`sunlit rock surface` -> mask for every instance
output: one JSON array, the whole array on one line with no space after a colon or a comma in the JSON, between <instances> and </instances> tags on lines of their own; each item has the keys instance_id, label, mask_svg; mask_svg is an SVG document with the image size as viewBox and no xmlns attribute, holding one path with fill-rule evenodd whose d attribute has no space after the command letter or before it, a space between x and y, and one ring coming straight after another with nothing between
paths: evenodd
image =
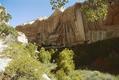
<instances>
[{"instance_id":1,"label":"sunlit rock surface","mask_svg":"<svg viewBox=\"0 0 119 80\"><path fill-rule=\"evenodd\" d=\"M6 48L7 48L7 45L3 43L5 42L2 40L0 40L0 55L2 51Z\"/></svg>"},{"instance_id":2,"label":"sunlit rock surface","mask_svg":"<svg viewBox=\"0 0 119 80\"><path fill-rule=\"evenodd\" d=\"M37 43L38 45L53 46L60 46L58 47L65 46L71 46L86 43L93 43L99 41L108 39L115 38L119 37L119 17L119 1L114 0L110 2L109 3L109 11L107 16L105 20L94 22L88 22L84 16L83 17L83 13L81 13L80 8L83 4L79 3L74 4L76 5L71 6L66 9L57 10L57 8L52 15L45 19L37 20L31 24L21 25L19 25L15 28L19 31L23 32L27 36L29 41Z\"/></svg>"},{"instance_id":3,"label":"sunlit rock surface","mask_svg":"<svg viewBox=\"0 0 119 80\"><path fill-rule=\"evenodd\" d=\"M28 42L27 38L24 33L20 32L18 32L18 35L17 40L22 43L27 44Z\"/></svg>"},{"instance_id":4,"label":"sunlit rock surface","mask_svg":"<svg viewBox=\"0 0 119 80\"><path fill-rule=\"evenodd\" d=\"M48 76L47 74L43 74L43 76L42 74L43 80L51 80Z\"/></svg>"},{"instance_id":5,"label":"sunlit rock surface","mask_svg":"<svg viewBox=\"0 0 119 80\"><path fill-rule=\"evenodd\" d=\"M7 67L9 63L12 59L5 57L1 58L0 59L0 72L4 72L6 67Z\"/></svg>"},{"instance_id":6,"label":"sunlit rock surface","mask_svg":"<svg viewBox=\"0 0 119 80\"><path fill-rule=\"evenodd\" d=\"M5 69L8 65L11 60L10 58L3 56L2 52L8 47L7 44L5 44L3 40L0 40L0 72L6 71L5 70Z\"/></svg>"},{"instance_id":7,"label":"sunlit rock surface","mask_svg":"<svg viewBox=\"0 0 119 80\"><path fill-rule=\"evenodd\" d=\"M56 9L51 16L48 17L48 19L44 20L41 21L37 20L31 25L28 24L24 26L25 25L20 25L16 27L17 30L25 33L25 34L28 38L29 41L34 42L35 42L40 45L40 44L57 45L62 45L62 46L66 45L70 45L74 44L78 42L82 42L84 39L84 31L83 33L84 29L83 26L81 13L79 9L80 5L80 4L77 3L77 4L73 6L66 9L62 8L60 9Z\"/></svg>"}]
</instances>

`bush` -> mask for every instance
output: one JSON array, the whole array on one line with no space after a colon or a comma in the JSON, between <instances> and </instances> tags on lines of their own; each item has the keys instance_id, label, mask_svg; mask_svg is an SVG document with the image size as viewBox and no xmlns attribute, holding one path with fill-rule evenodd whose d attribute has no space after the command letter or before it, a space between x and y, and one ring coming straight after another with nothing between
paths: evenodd
<instances>
[{"instance_id":1,"label":"bush","mask_svg":"<svg viewBox=\"0 0 119 80\"><path fill-rule=\"evenodd\" d=\"M58 70L56 74L57 79L60 80L70 80L70 79L64 71L65 70Z\"/></svg>"},{"instance_id":2,"label":"bush","mask_svg":"<svg viewBox=\"0 0 119 80\"><path fill-rule=\"evenodd\" d=\"M80 78L80 74L78 72L74 71L70 72L68 75L63 71L65 70L59 70L58 72L57 70L56 76L58 80L82 80Z\"/></svg>"},{"instance_id":3,"label":"bush","mask_svg":"<svg viewBox=\"0 0 119 80\"><path fill-rule=\"evenodd\" d=\"M44 64L50 63L51 59L51 53L50 52L45 50L45 48L41 48L39 53L38 56L39 61L43 62L41 63L46 63Z\"/></svg>"},{"instance_id":4,"label":"bush","mask_svg":"<svg viewBox=\"0 0 119 80\"><path fill-rule=\"evenodd\" d=\"M5 24L0 24L0 35L4 35L2 34L6 35L13 34L11 35L17 36L18 34L16 30L14 30L16 29L12 27Z\"/></svg>"},{"instance_id":5,"label":"bush","mask_svg":"<svg viewBox=\"0 0 119 80\"><path fill-rule=\"evenodd\" d=\"M31 57L27 56L24 56L20 57L12 61L6 69L5 73L10 76L11 76L13 80L18 80L20 76L21 77L27 77L28 79L29 80L41 80L42 75L44 71L43 65L40 63L38 63L40 62L36 60Z\"/></svg>"},{"instance_id":6,"label":"bush","mask_svg":"<svg viewBox=\"0 0 119 80\"><path fill-rule=\"evenodd\" d=\"M33 58L37 58L37 51L36 53L37 49L37 46L35 44L29 43L26 47L26 48L30 54Z\"/></svg>"},{"instance_id":7,"label":"bush","mask_svg":"<svg viewBox=\"0 0 119 80\"><path fill-rule=\"evenodd\" d=\"M43 72L45 72L45 68L38 60L34 58L34 56L35 55L34 51L35 51L33 45L28 47L29 46L25 46L19 43L12 43L8 48L8 49L3 52L3 54L7 54L6 55L11 57L12 59L12 60L8 67L6 67L5 72L6 74L10 76L13 80L18 80L24 78L22 79L33 80L41 80L41 75L42 77ZM31 51L32 53L30 53ZM34 55L32 55L32 54L34 54Z\"/></svg>"},{"instance_id":8,"label":"bush","mask_svg":"<svg viewBox=\"0 0 119 80\"><path fill-rule=\"evenodd\" d=\"M59 54L59 58L57 64L59 69L63 69L65 73L68 73L74 70L75 66L74 67L73 56L74 54L72 50L66 49L65 49Z\"/></svg>"},{"instance_id":9,"label":"bush","mask_svg":"<svg viewBox=\"0 0 119 80\"><path fill-rule=\"evenodd\" d=\"M78 70L77 72L80 74L81 80L119 80L117 79L116 78L114 75L112 75L106 73L102 73L98 71L94 71L84 70Z\"/></svg>"},{"instance_id":10,"label":"bush","mask_svg":"<svg viewBox=\"0 0 119 80\"><path fill-rule=\"evenodd\" d=\"M36 52L37 46L31 43L30 43L27 45L26 46L20 43L14 42L15 43L10 43L8 47L3 53L4 54L5 54L15 59L16 58L20 57L21 56L30 56L35 59L36 59L37 55L36 57L37 53Z\"/></svg>"},{"instance_id":11,"label":"bush","mask_svg":"<svg viewBox=\"0 0 119 80\"><path fill-rule=\"evenodd\" d=\"M29 79L25 76L21 77L19 77L18 80L32 80L30 79Z\"/></svg>"},{"instance_id":12,"label":"bush","mask_svg":"<svg viewBox=\"0 0 119 80\"><path fill-rule=\"evenodd\" d=\"M51 80L118 80L119 78L118 76L116 77L112 75L108 74L101 73L97 71L79 70L73 70L75 69L73 61L73 51L68 49L64 49L59 55L59 60L58 58L57 66L54 64L46 64L50 62L51 56L54 52L55 51L47 51L43 48L42 47L40 51L37 55L35 51L36 50L36 46L33 44L31 44L31 43L26 46L25 46L20 43L14 43L16 42L12 43L11 44L8 48L8 49L3 52L3 54L7 54L6 55L11 57L12 59L12 60L8 67L6 67L5 72L6 75L12 79L10 80L42 80L42 75L45 73L51 76L49 77L53 79ZM51 70L55 70L57 71L56 74L53 74ZM36 59L36 56L38 56L38 59L42 61L42 63ZM58 65L59 70L55 69Z\"/></svg>"},{"instance_id":13,"label":"bush","mask_svg":"<svg viewBox=\"0 0 119 80\"><path fill-rule=\"evenodd\" d=\"M14 59L24 56L31 56L28 49L25 47L27 46L25 46L20 43L18 43L14 42L14 43L9 44L8 48L2 53L8 56L9 56Z\"/></svg>"},{"instance_id":14,"label":"bush","mask_svg":"<svg viewBox=\"0 0 119 80\"><path fill-rule=\"evenodd\" d=\"M80 77L78 73L78 75L76 74L74 68L75 70L75 67L73 61L73 55L74 55L73 51L68 49L64 49L59 55L59 59L58 60L57 65L59 69L56 73L56 76L58 80L80 80Z\"/></svg>"}]
</instances>

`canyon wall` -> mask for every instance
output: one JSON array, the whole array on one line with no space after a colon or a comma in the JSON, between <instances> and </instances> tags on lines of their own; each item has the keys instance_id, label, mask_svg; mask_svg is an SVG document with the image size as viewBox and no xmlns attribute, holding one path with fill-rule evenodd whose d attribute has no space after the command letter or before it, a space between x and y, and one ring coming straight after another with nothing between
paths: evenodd
<instances>
[{"instance_id":1,"label":"canyon wall","mask_svg":"<svg viewBox=\"0 0 119 80\"><path fill-rule=\"evenodd\" d=\"M28 38L30 42L35 42L40 45L59 46L71 46L73 45L85 43L85 42L90 43L95 42L101 40L112 38L119 37L119 4L118 0L117 2L110 1L109 4L109 11L107 16L105 20L104 21L89 23L80 11L81 4L80 3L76 3L76 4L68 8L63 12L59 10L55 10L53 14L46 19L40 20L35 20L34 23L31 24L19 25L15 28L19 31L21 31L25 33Z\"/></svg>"}]
</instances>

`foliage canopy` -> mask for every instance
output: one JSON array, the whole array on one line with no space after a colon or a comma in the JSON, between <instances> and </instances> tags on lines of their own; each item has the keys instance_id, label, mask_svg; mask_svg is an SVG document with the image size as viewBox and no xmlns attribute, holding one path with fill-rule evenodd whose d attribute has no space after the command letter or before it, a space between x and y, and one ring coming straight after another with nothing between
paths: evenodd
<instances>
[{"instance_id":1,"label":"foliage canopy","mask_svg":"<svg viewBox=\"0 0 119 80\"><path fill-rule=\"evenodd\" d=\"M68 0L50 0L50 4L52 5L52 9L58 9L62 7L67 3L68 3Z\"/></svg>"},{"instance_id":2,"label":"foliage canopy","mask_svg":"<svg viewBox=\"0 0 119 80\"><path fill-rule=\"evenodd\" d=\"M74 67L73 56L74 54L72 50L66 49L64 49L59 55L58 63L57 64L59 68L60 69L64 70L65 73L68 73L74 70L75 66Z\"/></svg>"},{"instance_id":3,"label":"foliage canopy","mask_svg":"<svg viewBox=\"0 0 119 80\"><path fill-rule=\"evenodd\" d=\"M104 19L106 17L108 10L108 5L107 7L108 0L85 0L83 4L82 2L81 10L84 15L88 21L92 22ZM64 6L67 2L68 3L69 0L50 0L50 5L51 3L52 9L62 8L60 7Z\"/></svg>"},{"instance_id":4,"label":"foliage canopy","mask_svg":"<svg viewBox=\"0 0 119 80\"><path fill-rule=\"evenodd\" d=\"M10 14L9 14L3 6L0 6L0 22L7 22L12 18Z\"/></svg>"}]
</instances>

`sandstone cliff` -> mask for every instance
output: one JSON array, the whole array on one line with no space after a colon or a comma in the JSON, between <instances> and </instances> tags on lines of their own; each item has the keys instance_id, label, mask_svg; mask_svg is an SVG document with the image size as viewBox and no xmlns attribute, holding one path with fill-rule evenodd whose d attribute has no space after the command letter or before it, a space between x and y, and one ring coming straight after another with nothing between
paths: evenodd
<instances>
[{"instance_id":1,"label":"sandstone cliff","mask_svg":"<svg viewBox=\"0 0 119 80\"><path fill-rule=\"evenodd\" d=\"M107 25L119 25L119 0L110 0L109 5L109 12L107 16L107 18L104 24Z\"/></svg>"},{"instance_id":2,"label":"sandstone cliff","mask_svg":"<svg viewBox=\"0 0 119 80\"><path fill-rule=\"evenodd\" d=\"M80 4L77 3L77 4L71 7L70 7L63 12L62 12L59 10L54 11L54 12L48 19L40 21L41 20L37 20L32 24L20 25L16 27L16 29L25 33L29 40L30 41L34 41L40 44L57 45L71 45L71 43L81 42L85 40L84 30L82 18L81 13L79 9L80 8Z\"/></svg>"},{"instance_id":3,"label":"sandstone cliff","mask_svg":"<svg viewBox=\"0 0 119 80\"><path fill-rule=\"evenodd\" d=\"M83 16L82 15L84 14L81 14L80 9L81 4L80 3L76 3L76 4L68 8L63 12L62 12L59 10L54 11L54 12L48 19L42 20L37 20L33 23L32 24L20 25L16 27L16 29L25 33L29 40L29 41L38 43L40 45L47 45L64 46L69 46L79 44L83 44L81 43L87 42L89 43L97 41L106 39L115 37L119 37L119 17L119 4L114 2L109 2L109 12L105 21L91 23L87 22L85 17Z\"/></svg>"}]
</instances>

